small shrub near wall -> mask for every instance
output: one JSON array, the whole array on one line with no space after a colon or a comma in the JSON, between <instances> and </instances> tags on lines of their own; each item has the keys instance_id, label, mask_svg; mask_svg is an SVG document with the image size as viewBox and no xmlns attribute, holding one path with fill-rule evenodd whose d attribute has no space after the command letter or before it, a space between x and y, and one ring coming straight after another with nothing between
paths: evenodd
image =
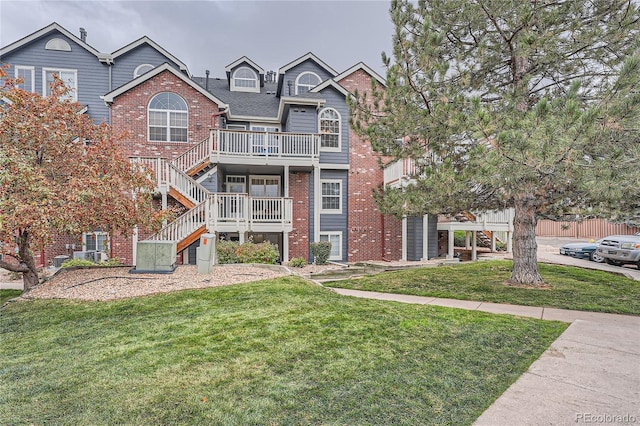
<instances>
[{"instance_id":1,"label":"small shrub near wall","mask_svg":"<svg viewBox=\"0 0 640 426\"><path fill-rule=\"evenodd\" d=\"M320 265L326 264L330 256L331 250L331 246L332 248L331 242L327 241L321 241L312 243L311 244L311 250L314 257L314 263Z\"/></svg>"},{"instance_id":2,"label":"small shrub near wall","mask_svg":"<svg viewBox=\"0 0 640 426\"><path fill-rule=\"evenodd\" d=\"M289 262L289 266L291 267L298 268L302 268L306 266L308 261L304 258L300 257L295 257L297 258L292 258Z\"/></svg>"},{"instance_id":3,"label":"small shrub near wall","mask_svg":"<svg viewBox=\"0 0 640 426\"><path fill-rule=\"evenodd\" d=\"M279 257L278 247L268 242L265 242L256 244L250 241L242 244L232 241L220 240L217 245L216 250L218 259L218 263L222 264L237 263L249 263L276 264Z\"/></svg>"}]
</instances>

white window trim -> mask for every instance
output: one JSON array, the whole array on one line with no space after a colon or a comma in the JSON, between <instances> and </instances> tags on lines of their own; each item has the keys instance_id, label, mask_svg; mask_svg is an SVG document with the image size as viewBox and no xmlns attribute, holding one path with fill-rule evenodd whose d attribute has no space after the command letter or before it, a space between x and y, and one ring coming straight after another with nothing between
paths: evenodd
<instances>
[{"instance_id":1,"label":"white window trim","mask_svg":"<svg viewBox=\"0 0 640 426\"><path fill-rule=\"evenodd\" d=\"M326 236L329 241L331 236L338 236L339 238L339 246L338 244L339 251L339 255L329 256L329 260L334 260L341 261L343 256L342 250L343 248L343 233L340 231L322 231L319 233L319 237ZM332 247L333 249L333 244Z\"/></svg>"},{"instance_id":2,"label":"white window trim","mask_svg":"<svg viewBox=\"0 0 640 426\"><path fill-rule=\"evenodd\" d=\"M28 66L16 65L14 70L15 76L17 79L19 77L18 72L20 70L30 71L31 77L31 87L29 90L25 85L25 90L29 91L30 92L35 92L35 67L31 66Z\"/></svg>"},{"instance_id":3,"label":"white window trim","mask_svg":"<svg viewBox=\"0 0 640 426\"><path fill-rule=\"evenodd\" d=\"M65 40L61 38L58 37L48 40L45 46L45 50L67 51L71 51L72 50L70 44Z\"/></svg>"},{"instance_id":4,"label":"white window trim","mask_svg":"<svg viewBox=\"0 0 640 426\"><path fill-rule=\"evenodd\" d=\"M96 236L96 247L96 251L107 253L107 254L110 253L110 236L108 232L99 231L95 231L93 232L83 233L82 238L83 250L87 251L87 237L88 235L92 235ZM105 236L107 244L106 248L102 249L98 249L97 244L98 239L97 238L100 234L100 236Z\"/></svg>"},{"instance_id":5,"label":"white window trim","mask_svg":"<svg viewBox=\"0 0 640 426\"><path fill-rule=\"evenodd\" d=\"M226 127L227 130L246 130L246 125L242 124L227 124Z\"/></svg>"},{"instance_id":6,"label":"white window trim","mask_svg":"<svg viewBox=\"0 0 640 426\"><path fill-rule=\"evenodd\" d=\"M133 78L136 78L143 74L144 73L140 73L140 69L144 67L151 67L150 69L144 72L145 73L149 71L154 68L154 65L146 63L142 64L141 64L136 67L133 73Z\"/></svg>"},{"instance_id":7,"label":"white window trim","mask_svg":"<svg viewBox=\"0 0 640 426\"><path fill-rule=\"evenodd\" d=\"M230 87L231 91L247 92L260 93L260 86L259 79L258 75L255 70L247 66L243 66L236 69L233 73L231 77L231 82ZM244 87L236 86L235 82L236 78L235 76L239 71L244 69L250 70L253 73L254 77L253 79L243 78L238 77L239 79L244 80L251 80L255 81L255 87Z\"/></svg>"},{"instance_id":8,"label":"white window trim","mask_svg":"<svg viewBox=\"0 0 640 426\"><path fill-rule=\"evenodd\" d=\"M321 84L322 80L319 75L314 72L310 71L306 71L301 73L296 77L295 84L295 94L298 96L299 92L298 88L300 84L299 81L301 77L307 74L315 75L314 76L318 78L318 83L315 85ZM315 87L314 85L313 87L309 87L309 90L314 87ZM307 87L306 83L304 86Z\"/></svg>"},{"instance_id":9,"label":"white window trim","mask_svg":"<svg viewBox=\"0 0 640 426\"><path fill-rule=\"evenodd\" d=\"M321 141L320 146L320 150L327 152L342 152L342 118L340 113L334 108L328 107L321 110L318 115L318 131L320 134L321 128L322 115L325 111L330 110L334 111L337 115L339 124L338 129L339 129L338 134L338 147L323 147Z\"/></svg>"},{"instance_id":10,"label":"white window trim","mask_svg":"<svg viewBox=\"0 0 640 426\"><path fill-rule=\"evenodd\" d=\"M246 185L247 183L246 176L242 175L227 175L225 178L225 192L227 192L229 188L230 184L234 184L241 185L243 186L243 190L239 193L243 194L247 194ZM238 179L238 181L236 182L231 182L229 181L233 179Z\"/></svg>"},{"instance_id":11,"label":"white window trim","mask_svg":"<svg viewBox=\"0 0 640 426\"><path fill-rule=\"evenodd\" d=\"M343 179L320 179L320 186L317 191L320 191L320 203L319 210L321 214L342 214L343 196ZM322 207L323 203L322 203L324 195L322 193L322 187L323 183L339 183L340 187L339 202L340 207L337 209L325 209Z\"/></svg>"},{"instance_id":12,"label":"white window trim","mask_svg":"<svg viewBox=\"0 0 640 426\"><path fill-rule=\"evenodd\" d=\"M168 93L166 92L159 92L150 98L147 107L146 111L147 119L147 141L151 143L171 143L182 144L189 143L189 105L183 97L178 94L174 92L170 92L181 98L187 107L187 110L166 110L156 109L150 108L151 101L158 95L162 93ZM171 138L170 112L178 112L187 114L187 140L183 141L172 141ZM151 140L150 135L151 134L150 129L150 111L157 112L161 112L166 113L166 119L167 139L163 141L155 140ZM158 126L152 126L155 127L160 127Z\"/></svg>"},{"instance_id":13,"label":"white window trim","mask_svg":"<svg viewBox=\"0 0 640 426\"><path fill-rule=\"evenodd\" d=\"M251 194L252 185L252 181L253 179L278 180L278 196L274 197L275 198L279 198L281 197L282 187L282 180L280 175L249 175L249 179L248 183L249 185L249 189L248 193ZM272 197L260 196L256 196L256 198L270 198Z\"/></svg>"},{"instance_id":14,"label":"white window trim","mask_svg":"<svg viewBox=\"0 0 640 426\"><path fill-rule=\"evenodd\" d=\"M49 89L46 76L48 72L52 72L60 74L62 72L70 72L74 74L75 87L71 88L72 99L73 103L78 101L78 84L79 86L78 77L78 71L75 69L53 68L42 68L42 83L43 97L49 96Z\"/></svg>"}]
</instances>

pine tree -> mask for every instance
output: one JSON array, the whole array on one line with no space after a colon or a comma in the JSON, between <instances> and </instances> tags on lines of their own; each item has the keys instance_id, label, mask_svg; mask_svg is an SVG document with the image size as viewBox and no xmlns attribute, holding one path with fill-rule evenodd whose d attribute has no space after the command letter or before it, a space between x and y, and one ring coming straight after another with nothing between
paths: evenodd
<instances>
[{"instance_id":1,"label":"pine tree","mask_svg":"<svg viewBox=\"0 0 640 426\"><path fill-rule=\"evenodd\" d=\"M515 208L513 244L514 266L510 281L514 284L542 285L543 281L538 270L535 230L538 218L585 212L592 214L627 209L628 197L640 195L639 93L640 65L637 48L640 17L637 2L616 0L553 0L433 0L417 2L393 1L390 12L395 27L393 60L382 54L387 68L387 88L383 91L373 87L370 95L377 101L370 107L357 99L352 104L354 130L370 139L375 149L403 158L413 158L418 165L416 185L403 189L382 188L375 194L382 212L397 214L455 213L463 210Z\"/></svg>"}]
</instances>

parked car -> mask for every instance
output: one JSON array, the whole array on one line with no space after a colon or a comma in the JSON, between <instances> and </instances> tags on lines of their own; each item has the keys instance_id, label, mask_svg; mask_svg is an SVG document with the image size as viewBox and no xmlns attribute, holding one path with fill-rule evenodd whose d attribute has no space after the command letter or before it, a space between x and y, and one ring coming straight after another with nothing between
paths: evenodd
<instances>
[{"instance_id":1,"label":"parked car","mask_svg":"<svg viewBox=\"0 0 640 426\"><path fill-rule=\"evenodd\" d=\"M598 247L597 254L603 257L607 263L618 266L625 264L635 264L639 270L640 268L640 233L633 235L615 235L604 238Z\"/></svg>"},{"instance_id":2,"label":"parked car","mask_svg":"<svg viewBox=\"0 0 640 426\"><path fill-rule=\"evenodd\" d=\"M598 240L596 241L583 242L575 243L571 243L563 245L560 249L560 254L566 255L578 258L588 259L592 261L600 263L606 260L597 253L597 248L602 240Z\"/></svg>"}]
</instances>

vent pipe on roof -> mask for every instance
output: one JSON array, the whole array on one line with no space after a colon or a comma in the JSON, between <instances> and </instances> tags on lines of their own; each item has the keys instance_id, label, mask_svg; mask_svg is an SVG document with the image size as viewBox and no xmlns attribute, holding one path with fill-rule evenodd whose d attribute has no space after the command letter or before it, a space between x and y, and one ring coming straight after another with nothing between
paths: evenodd
<instances>
[{"instance_id":1,"label":"vent pipe on roof","mask_svg":"<svg viewBox=\"0 0 640 426\"><path fill-rule=\"evenodd\" d=\"M210 70L205 70L206 79L205 80L205 89L208 91L209 80Z\"/></svg>"},{"instance_id":2,"label":"vent pipe on roof","mask_svg":"<svg viewBox=\"0 0 640 426\"><path fill-rule=\"evenodd\" d=\"M80 27L79 29L80 33L80 37L83 42L86 42L87 35L87 31L84 28Z\"/></svg>"},{"instance_id":3,"label":"vent pipe on roof","mask_svg":"<svg viewBox=\"0 0 640 426\"><path fill-rule=\"evenodd\" d=\"M291 96L292 94L292 81L290 80L287 81L288 89L288 95Z\"/></svg>"}]
</instances>

